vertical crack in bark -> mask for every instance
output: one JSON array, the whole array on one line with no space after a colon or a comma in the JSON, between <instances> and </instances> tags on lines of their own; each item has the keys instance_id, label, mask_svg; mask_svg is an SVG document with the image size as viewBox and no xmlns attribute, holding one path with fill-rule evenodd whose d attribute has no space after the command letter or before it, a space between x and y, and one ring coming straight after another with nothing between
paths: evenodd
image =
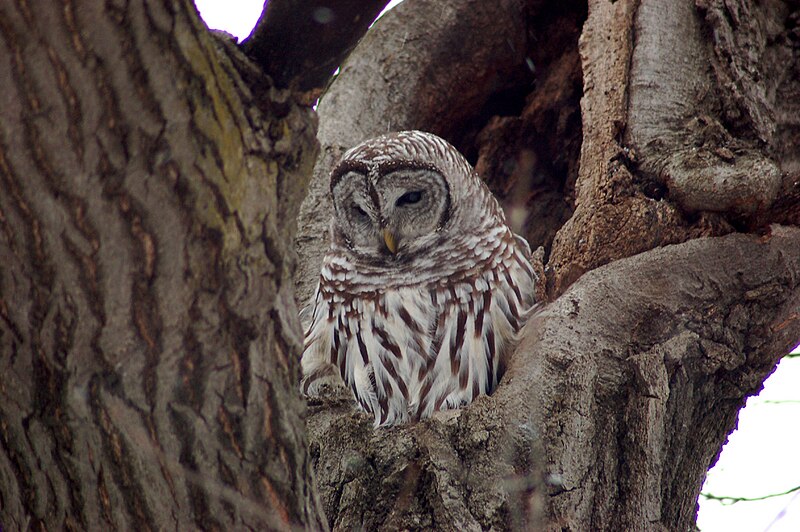
<instances>
[{"instance_id":1,"label":"vertical crack in bark","mask_svg":"<svg viewBox=\"0 0 800 532\"><path fill-rule=\"evenodd\" d=\"M104 384L98 379L93 379L89 386L89 399L94 415L95 422L102 432L102 444L105 456L110 459L104 463L109 465L119 494L124 502L127 512L122 524L116 520L121 517L116 510L110 515L115 528L119 527L124 523L133 528L144 530L156 530L156 524L150 508L146 504L145 487L142 483L132 459L138 455L127 440L124 434L116 425L107 409L108 392L104 388Z\"/></svg>"},{"instance_id":2,"label":"vertical crack in bark","mask_svg":"<svg viewBox=\"0 0 800 532\"><path fill-rule=\"evenodd\" d=\"M125 193L120 193L116 202L129 234L129 241L134 247L133 257L136 264L140 265L140 271L131 273L131 316L139 338L143 343L144 364L142 374L142 382L144 397L152 414L158 395L157 371L161 361L162 343L162 320L159 309L160 299L156 294L153 282L156 272L156 268L158 242L154 239L152 234L143 227L143 208L135 203L133 199Z\"/></svg>"}]
</instances>

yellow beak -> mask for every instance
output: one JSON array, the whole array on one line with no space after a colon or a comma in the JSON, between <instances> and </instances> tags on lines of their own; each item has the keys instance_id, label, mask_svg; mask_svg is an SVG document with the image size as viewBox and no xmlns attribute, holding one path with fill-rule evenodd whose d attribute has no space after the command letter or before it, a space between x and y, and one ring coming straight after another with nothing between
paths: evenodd
<instances>
[{"instance_id":1,"label":"yellow beak","mask_svg":"<svg viewBox=\"0 0 800 532\"><path fill-rule=\"evenodd\" d=\"M393 254L395 254L397 250L397 245L395 237L388 229L384 229L382 234L383 234L384 241L389 251Z\"/></svg>"}]
</instances>

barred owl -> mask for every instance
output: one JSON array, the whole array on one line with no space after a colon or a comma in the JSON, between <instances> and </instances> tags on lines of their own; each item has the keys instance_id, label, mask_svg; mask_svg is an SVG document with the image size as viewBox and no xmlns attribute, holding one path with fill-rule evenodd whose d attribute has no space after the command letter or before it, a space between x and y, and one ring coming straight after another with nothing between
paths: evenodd
<instances>
[{"instance_id":1,"label":"barred owl","mask_svg":"<svg viewBox=\"0 0 800 532\"><path fill-rule=\"evenodd\" d=\"M302 362L304 392L313 394L321 378L337 373L351 390L361 408L374 416L375 427L429 417L436 410L457 408L473 401L479 394L491 394L503 374L510 348L533 302L535 276L527 243L510 230L498 203L463 156L451 145L435 135L418 131L405 131L374 138L347 151L331 175L330 186L334 206L330 248L323 262L319 283L311 303Z\"/></svg>"}]
</instances>

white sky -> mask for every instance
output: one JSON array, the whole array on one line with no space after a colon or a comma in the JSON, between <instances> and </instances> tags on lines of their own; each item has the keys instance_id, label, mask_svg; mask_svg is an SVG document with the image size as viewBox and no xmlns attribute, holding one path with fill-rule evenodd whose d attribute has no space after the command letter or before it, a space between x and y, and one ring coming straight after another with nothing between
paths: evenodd
<instances>
[{"instance_id":1,"label":"white sky","mask_svg":"<svg viewBox=\"0 0 800 532\"><path fill-rule=\"evenodd\" d=\"M195 4L202 17L210 29L223 30L238 37L240 41L249 35L256 23L264 5L264 0L195 0Z\"/></svg>"},{"instance_id":2,"label":"white sky","mask_svg":"<svg viewBox=\"0 0 800 532\"><path fill-rule=\"evenodd\" d=\"M264 5L264 0L195 0L195 5L209 28L223 30L238 37L241 42L252 30ZM379 17L399 3L403 0L391 0Z\"/></svg>"},{"instance_id":3,"label":"white sky","mask_svg":"<svg viewBox=\"0 0 800 532\"><path fill-rule=\"evenodd\" d=\"M797 446L800 438L800 358L783 359L775 371L765 383L764 390L756 397L751 397L740 413L738 427L730 436L715 467L708 474L703 491L714 495L752 498L786 491L800 485L800 453ZM725 505L717 501L701 499L697 525L703 532L738 531L797 532L800 528L800 490L788 495L760 501L746 501Z\"/></svg>"},{"instance_id":4,"label":"white sky","mask_svg":"<svg viewBox=\"0 0 800 532\"><path fill-rule=\"evenodd\" d=\"M738 429L731 434L717 464L709 473L703 491L720 496L743 497L758 497L788 490L800 484L800 399L800 358L784 359L773 375L766 381L764 391L757 397L751 398L740 414ZM800 490L789 495L756 502L740 502L730 505L701 498L698 525L702 532L731 532L746 531L793 532L800 531ZM223 30L238 37L240 41L249 35L262 9L263 0L194 0L198 9L209 28ZM390 9L403 0L393 0L386 9Z\"/></svg>"}]
</instances>

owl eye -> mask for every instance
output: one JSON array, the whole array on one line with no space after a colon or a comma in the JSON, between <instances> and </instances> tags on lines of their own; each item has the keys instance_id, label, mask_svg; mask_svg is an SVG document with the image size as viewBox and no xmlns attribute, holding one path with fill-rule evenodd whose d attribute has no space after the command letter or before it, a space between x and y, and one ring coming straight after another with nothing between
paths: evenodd
<instances>
[{"instance_id":1,"label":"owl eye","mask_svg":"<svg viewBox=\"0 0 800 532\"><path fill-rule=\"evenodd\" d=\"M356 218L360 218L362 219L367 217L367 212L361 207L357 204L353 204L352 209L353 212Z\"/></svg>"},{"instance_id":2,"label":"owl eye","mask_svg":"<svg viewBox=\"0 0 800 532\"><path fill-rule=\"evenodd\" d=\"M404 194L399 198L397 200L395 205L398 207L405 205L409 205L418 203L421 200L423 191L414 191L408 192Z\"/></svg>"}]
</instances>

